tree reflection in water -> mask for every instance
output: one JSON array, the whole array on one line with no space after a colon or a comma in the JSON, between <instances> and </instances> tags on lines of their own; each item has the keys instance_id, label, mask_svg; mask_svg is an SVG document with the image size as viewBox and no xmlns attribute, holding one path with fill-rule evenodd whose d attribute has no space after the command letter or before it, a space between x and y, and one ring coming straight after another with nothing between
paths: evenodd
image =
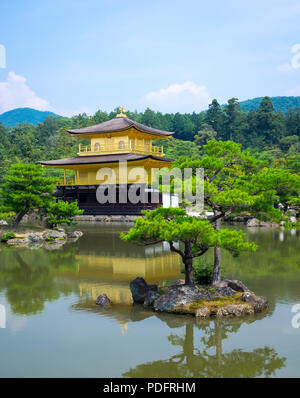
<instances>
[{"instance_id":1,"label":"tree reflection in water","mask_svg":"<svg viewBox=\"0 0 300 398\"><path fill-rule=\"evenodd\" d=\"M56 300L62 295L67 295L78 289L76 285L69 283L58 283L55 278L56 274L63 271L76 272L78 265L78 261L75 257L74 250L69 250L65 247L63 251L48 251L46 256L44 249L32 250L5 250L1 253L0 270L0 292L4 291L7 300L11 306L11 310L14 314L25 315L35 314L43 311L46 302Z\"/></svg>"},{"instance_id":2,"label":"tree reflection in water","mask_svg":"<svg viewBox=\"0 0 300 398\"><path fill-rule=\"evenodd\" d=\"M124 377L231 377L269 377L274 375L276 371L285 366L286 358L279 356L275 349L267 346L260 348L256 348L251 351L244 351L241 349L234 349L230 352L223 353L222 342L231 334L237 332L241 325L245 322L250 323L259 318L253 319L223 319L223 320L215 318L209 321L199 321L188 318L184 320L176 321L178 328L180 322L185 324L185 331L184 338L176 334L171 334L168 339L172 345L181 347L181 352L166 360L160 360L139 365L123 374ZM194 347L194 333L195 329L200 330L202 337L199 339L203 347L201 350ZM168 321L168 317L162 316L158 316L163 320L171 327L174 322L170 317L171 322Z\"/></svg>"},{"instance_id":3,"label":"tree reflection in water","mask_svg":"<svg viewBox=\"0 0 300 398\"><path fill-rule=\"evenodd\" d=\"M206 377L242 377L246 378L275 376L276 371L285 366L286 358L279 356L275 349L267 346L260 347L247 351L237 348L229 352L223 352L223 341L237 333L242 325L251 324L264 318L267 314L257 314L240 318L227 318L223 319L215 318L208 320L198 320L191 316L155 313L150 309L144 308L143 305L136 304L131 307L127 306L113 306L108 309L93 305L92 301L86 301L73 304L72 309L78 311L91 311L105 317L114 319L122 326L137 322L141 322L150 317L157 317L171 329L180 328L184 330L184 335L172 333L168 336L168 341L174 346L180 347L180 352L165 360L159 360L139 365L122 374L123 377ZM196 332L199 337L198 342L195 338ZM195 346L201 344L201 349Z\"/></svg>"}]
</instances>

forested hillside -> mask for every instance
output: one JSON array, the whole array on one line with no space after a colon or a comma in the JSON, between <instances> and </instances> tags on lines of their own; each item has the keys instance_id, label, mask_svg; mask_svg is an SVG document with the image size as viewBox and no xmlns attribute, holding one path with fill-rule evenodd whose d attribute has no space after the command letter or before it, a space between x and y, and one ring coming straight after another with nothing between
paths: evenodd
<instances>
[{"instance_id":1,"label":"forested hillside","mask_svg":"<svg viewBox=\"0 0 300 398\"><path fill-rule=\"evenodd\" d=\"M8 126L14 126L19 123L27 122L36 125L45 121L46 118L50 115L55 116L59 116L52 112L46 111L40 111L35 109L29 108L17 108L0 114L0 121L3 125Z\"/></svg>"},{"instance_id":2,"label":"forested hillside","mask_svg":"<svg viewBox=\"0 0 300 398\"><path fill-rule=\"evenodd\" d=\"M275 112L280 111L287 113L287 111L291 108L299 108L300 106L300 98L298 95L297 97L291 96L278 96L276 97L270 97L271 100L273 104ZM241 107L247 111L249 111L252 109L257 110L263 98L264 97L259 97L255 98L240 102Z\"/></svg>"},{"instance_id":3,"label":"forested hillside","mask_svg":"<svg viewBox=\"0 0 300 398\"><path fill-rule=\"evenodd\" d=\"M232 140L241 144L243 149L247 148L259 158L267 160L269 164L279 162L293 170L300 171L300 108L288 110L286 114L281 111L275 112L273 104L269 97L264 97L256 111L252 109L248 112L242 109L235 98L230 99L224 108L214 99L206 112L187 114L164 114L147 109L142 113L126 111L127 117L149 126L175 132L174 138L167 140L162 140L166 155L176 159L180 156L186 156L193 158L201 157L202 147L209 139L214 138L218 140ZM79 140L70 136L66 131L67 128L78 128L103 122L114 117L120 111L117 109L109 114L100 110L90 117L85 114L78 115L71 118L48 116L44 122L36 125L25 123L8 128L0 124L0 181L11 162L34 162L65 157L76 156ZM49 170L49 172L59 175L61 171Z\"/></svg>"}]
</instances>

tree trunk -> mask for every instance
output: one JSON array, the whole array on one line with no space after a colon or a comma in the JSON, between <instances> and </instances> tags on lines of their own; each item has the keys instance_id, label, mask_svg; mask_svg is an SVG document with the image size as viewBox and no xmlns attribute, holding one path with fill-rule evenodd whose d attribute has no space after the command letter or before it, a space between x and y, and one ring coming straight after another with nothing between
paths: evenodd
<instances>
[{"instance_id":1,"label":"tree trunk","mask_svg":"<svg viewBox=\"0 0 300 398\"><path fill-rule=\"evenodd\" d=\"M185 245L185 256L183 259L183 260L185 267L185 284L188 285L194 285L193 265L192 249L192 245L191 242L186 242Z\"/></svg>"},{"instance_id":2,"label":"tree trunk","mask_svg":"<svg viewBox=\"0 0 300 398\"><path fill-rule=\"evenodd\" d=\"M13 228L17 228L24 215L27 213L23 212L19 212L16 217L13 223Z\"/></svg>"},{"instance_id":3,"label":"tree trunk","mask_svg":"<svg viewBox=\"0 0 300 398\"><path fill-rule=\"evenodd\" d=\"M218 284L221 280L221 251L220 247L215 247L214 250L214 269L213 273L212 282L213 285ZM217 219L215 223L214 227L216 230L220 230L221 224L221 219Z\"/></svg>"},{"instance_id":4,"label":"tree trunk","mask_svg":"<svg viewBox=\"0 0 300 398\"><path fill-rule=\"evenodd\" d=\"M220 247L215 247L214 250L214 269L213 273L212 284L218 284L221 280L221 251Z\"/></svg>"}]
</instances>

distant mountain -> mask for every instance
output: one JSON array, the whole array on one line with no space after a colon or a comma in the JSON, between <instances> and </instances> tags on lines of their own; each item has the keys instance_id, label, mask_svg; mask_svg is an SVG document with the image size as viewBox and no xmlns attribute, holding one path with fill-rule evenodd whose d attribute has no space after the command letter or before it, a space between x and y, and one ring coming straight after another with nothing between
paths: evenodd
<instances>
[{"instance_id":1,"label":"distant mountain","mask_svg":"<svg viewBox=\"0 0 300 398\"><path fill-rule=\"evenodd\" d=\"M272 101L276 113L279 109L280 110L285 113L286 113L289 108L300 108L300 96L295 97L293 96L277 96L275 97L269 97ZM256 98L255 98L240 102L241 107L247 111L251 109L257 110L260 104L263 97L258 97Z\"/></svg>"},{"instance_id":2,"label":"distant mountain","mask_svg":"<svg viewBox=\"0 0 300 398\"><path fill-rule=\"evenodd\" d=\"M10 111L5 112L0 115L0 121L3 125L8 126L14 126L19 123L28 122L28 123L36 125L41 122L41 124L45 120L47 116L51 115L55 117L60 117L53 112L45 111L41 111L30 108L17 108Z\"/></svg>"}]
</instances>

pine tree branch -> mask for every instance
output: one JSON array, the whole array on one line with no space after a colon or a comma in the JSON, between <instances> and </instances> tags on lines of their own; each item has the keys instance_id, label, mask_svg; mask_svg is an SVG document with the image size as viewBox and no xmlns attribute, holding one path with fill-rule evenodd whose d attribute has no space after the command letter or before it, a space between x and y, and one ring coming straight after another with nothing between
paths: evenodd
<instances>
[{"instance_id":1,"label":"pine tree branch","mask_svg":"<svg viewBox=\"0 0 300 398\"><path fill-rule=\"evenodd\" d=\"M170 248L171 251L175 252L181 256L183 258L185 257L184 253L179 249L175 248L173 242L169 242Z\"/></svg>"}]
</instances>

